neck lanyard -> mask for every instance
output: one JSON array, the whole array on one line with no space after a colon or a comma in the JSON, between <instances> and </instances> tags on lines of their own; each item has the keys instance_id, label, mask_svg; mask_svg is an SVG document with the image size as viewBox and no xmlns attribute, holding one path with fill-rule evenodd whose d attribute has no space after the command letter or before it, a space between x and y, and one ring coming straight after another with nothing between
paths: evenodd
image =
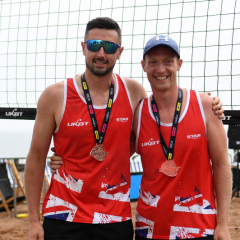
<instances>
[{"instance_id":1,"label":"neck lanyard","mask_svg":"<svg viewBox=\"0 0 240 240\"><path fill-rule=\"evenodd\" d=\"M169 166L171 160L171 165L174 164L173 159L174 148L175 144L177 129L180 116L181 108L182 104L183 94L182 90L179 88L178 89L178 97L175 110L172 126L171 135L170 139L169 148L167 148L167 146L164 140L160 130L160 117L157 105L153 95L152 98L151 103L154 116L157 123L159 127L160 142L167 161L169 161L167 164L168 172L173 170L174 166ZM164 172L163 173L165 174L169 176L169 175ZM163 169L161 167L161 173ZM178 171L180 169L179 167Z\"/></svg>"},{"instance_id":2,"label":"neck lanyard","mask_svg":"<svg viewBox=\"0 0 240 240\"><path fill-rule=\"evenodd\" d=\"M102 161L104 160L107 154L104 149L102 144L105 136L110 117L113 102L114 92L114 81L113 77L112 79L109 92L109 96L104 118L100 134L99 133L97 121L92 102L89 90L89 88L86 81L85 74L82 74L81 79L82 86L86 101L88 108L89 113L91 120L94 134L96 141L96 145L89 154L99 161Z\"/></svg>"}]
</instances>

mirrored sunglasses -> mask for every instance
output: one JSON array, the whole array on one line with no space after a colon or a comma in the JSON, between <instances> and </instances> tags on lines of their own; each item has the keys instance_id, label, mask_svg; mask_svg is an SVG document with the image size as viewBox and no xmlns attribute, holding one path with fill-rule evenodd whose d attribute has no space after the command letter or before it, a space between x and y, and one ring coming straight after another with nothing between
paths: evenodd
<instances>
[{"instance_id":1,"label":"mirrored sunglasses","mask_svg":"<svg viewBox=\"0 0 240 240\"><path fill-rule=\"evenodd\" d=\"M100 40L96 40L94 39L92 40L84 41L84 43L87 43L87 47L89 51L95 52L99 51L99 50L102 46L104 50L107 54L112 54L116 53L117 49L121 46L117 44L109 41Z\"/></svg>"}]
</instances>

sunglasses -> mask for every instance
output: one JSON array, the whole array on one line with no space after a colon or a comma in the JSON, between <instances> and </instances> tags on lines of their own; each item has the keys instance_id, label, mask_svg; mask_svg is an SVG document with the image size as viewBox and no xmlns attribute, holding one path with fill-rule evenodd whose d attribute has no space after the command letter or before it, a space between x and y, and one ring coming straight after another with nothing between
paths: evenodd
<instances>
[{"instance_id":1,"label":"sunglasses","mask_svg":"<svg viewBox=\"0 0 240 240\"><path fill-rule=\"evenodd\" d=\"M117 44L109 41L100 40L96 40L94 39L92 40L84 41L84 43L87 43L87 47L89 51L95 52L99 51L102 46L104 50L107 54L112 54L116 53L117 49L121 46Z\"/></svg>"}]
</instances>

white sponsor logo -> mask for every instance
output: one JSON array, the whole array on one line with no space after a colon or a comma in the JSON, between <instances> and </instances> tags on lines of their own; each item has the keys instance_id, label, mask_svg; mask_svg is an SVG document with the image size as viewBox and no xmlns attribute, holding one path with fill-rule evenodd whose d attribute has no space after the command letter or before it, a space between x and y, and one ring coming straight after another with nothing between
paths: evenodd
<instances>
[{"instance_id":1,"label":"white sponsor logo","mask_svg":"<svg viewBox=\"0 0 240 240\"><path fill-rule=\"evenodd\" d=\"M17 112L16 113L17 109L15 109L11 112L5 112L6 117L7 116L11 116L15 117L18 116L22 116L23 112Z\"/></svg>"},{"instance_id":2,"label":"white sponsor logo","mask_svg":"<svg viewBox=\"0 0 240 240\"><path fill-rule=\"evenodd\" d=\"M119 122L128 122L128 118L116 118L116 121Z\"/></svg>"},{"instance_id":3,"label":"white sponsor logo","mask_svg":"<svg viewBox=\"0 0 240 240\"><path fill-rule=\"evenodd\" d=\"M159 144L160 141L159 140L157 141L153 141L153 138L151 138L148 142L142 143L142 146L150 146Z\"/></svg>"},{"instance_id":4,"label":"white sponsor logo","mask_svg":"<svg viewBox=\"0 0 240 240\"><path fill-rule=\"evenodd\" d=\"M197 139L201 138L201 134L195 134L191 135L187 135L187 139Z\"/></svg>"},{"instance_id":5,"label":"white sponsor logo","mask_svg":"<svg viewBox=\"0 0 240 240\"><path fill-rule=\"evenodd\" d=\"M158 37L158 35L155 39L156 41L161 40L165 40L166 42L170 40L169 39L168 37Z\"/></svg>"},{"instance_id":6,"label":"white sponsor logo","mask_svg":"<svg viewBox=\"0 0 240 240\"><path fill-rule=\"evenodd\" d=\"M71 123L68 123L67 126L77 126L77 127L81 126L85 126L90 122L82 122L80 118L79 120L76 121L78 122L73 123L75 122Z\"/></svg>"}]
</instances>

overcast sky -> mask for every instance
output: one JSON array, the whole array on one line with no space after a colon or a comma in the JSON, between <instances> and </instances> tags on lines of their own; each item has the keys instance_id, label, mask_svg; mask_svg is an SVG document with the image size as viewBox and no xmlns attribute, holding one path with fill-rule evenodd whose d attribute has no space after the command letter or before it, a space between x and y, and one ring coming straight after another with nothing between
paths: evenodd
<instances>
[{"instance_id":1,"label":"overcast sky","mask_svg":"<svg viewBox=\"0 0 240 240\"><path fill-rule=\"evenodd\" d=\"M114 71L124 77L131 77L142 83L149 95L151 90L145 74L142 70L140 64L144 45L149 38L157 34L167 34L176 40L180 47L180 53L183 63L178 80L180 86L201 91L211 91L213 95L219 95L224 104L226 109L231 109L231 104L233 109L240 109L240 83L239 79L240 73L240 0L195 1L189 0L98 0L37 0L10 0L0 1L0 107L35 107L41 92L49 85L83 72L85 68L85 63L80 44L83 39L86 23L91 19L101 16L107 16L117 20L122 30L122 44L125 48L120 60L116 65ZM11 137L0 136L0 145L5 146L9 138L13 141L19 141L18 147L23 149L25 145L29 146L34 121L14 121L0 120L0 132L6 134ZM14 136L13 132L20 132L19 137Z\"/></svg>"}]
</instances>

